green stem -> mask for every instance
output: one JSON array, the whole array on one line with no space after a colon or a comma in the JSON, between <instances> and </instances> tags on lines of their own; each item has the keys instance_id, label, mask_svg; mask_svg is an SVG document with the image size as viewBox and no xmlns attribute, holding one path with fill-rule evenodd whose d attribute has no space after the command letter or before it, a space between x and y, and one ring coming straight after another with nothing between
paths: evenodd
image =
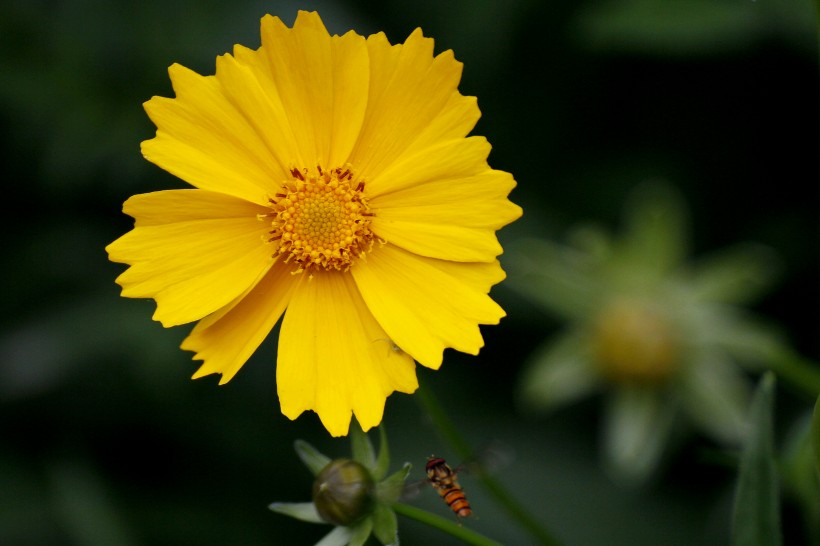
<instances>
[{"instance_id":1,"label":"green stem","mask_svg":"<svg viewBox=\"0 0 820 546\"><path fill-rule=\"evenodd\" d=\"M516 521L534 537L541 546L556 546L560 543L530 514L528 510L509 493L499 480L482 470L477 473L479 478L487 490L495 499L498 504L504 508L508 515ZM458 456L465 460L473 459L474 452L451 420L430 389L423 385L420 378L420 386L416 394L416 398L423 409L428 415L438 430L439 435L449 443Z\"/></svg>"},{"instance_id":2,"label":"green stem","mask_svg":"<svg viewBox=\"0 0 820 546\"><path fill-rule=\"evenodd\" d=\"M467 528L461 526L450 520L428 512L419 508L401 503L396 503L392 505L394 511L404 516L440 530L468 544L476 546L501 546L501 544Z\"/></svg>"}]
</instances>

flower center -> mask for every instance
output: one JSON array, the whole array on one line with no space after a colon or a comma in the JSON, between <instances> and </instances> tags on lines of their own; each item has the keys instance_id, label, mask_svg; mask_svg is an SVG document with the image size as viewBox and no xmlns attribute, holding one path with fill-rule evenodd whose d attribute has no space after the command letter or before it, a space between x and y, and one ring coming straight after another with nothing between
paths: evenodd
<instances>
[{"instance_id":1,"label":"flower center","mask_svg":"<svg viewBox=\"0 0 820 546\"><path fill-rule=\"evenodd\" d=\"M365 184L362 180L354 183L354 176L349 166L327 171L318 166L315 171L291 169L292 179L285 182L279 192L269 199L271 212L260 217L270 219L272 227L270 242L278 241L279 245L273 256L284 255L284 263L295 263L295 274L318 269L346 271L357 258L371 249L375 237L370 228L373 213L369 209L363 192Z\"/></svg>"},{"instance_id":2,"label":"flower center","mask_svg":"<svg viewBox=\"0 0 820 546\"><path fill-rule=\"evenodd\" d=\"M594 349L597 362L602 373L611 380L620 383L636 383L648 385L661 385L671 378L680 366L681 348L674 326L666 315L656 308L643 302L630 300L613 302L598 315L594 330Z\"/></svg>"}]
</instances>

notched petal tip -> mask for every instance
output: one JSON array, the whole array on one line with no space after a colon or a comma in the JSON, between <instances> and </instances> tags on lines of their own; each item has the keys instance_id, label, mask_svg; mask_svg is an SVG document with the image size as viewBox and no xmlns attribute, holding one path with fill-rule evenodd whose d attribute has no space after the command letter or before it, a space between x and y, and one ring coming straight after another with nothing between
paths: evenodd
<instances>
[{"instance_id":1,"label":"notched petal tip","mask_svg":"<svg viewBox=\"0 0 820 546\"><path fill-rule=\"evenodd\" d=\"M234 377L241 367L241 365L234 370L226 371L215 369L213 365L209 365L207 362L203 362L199 368L194 373L191 377L192 380L200 379L207 376L217 374L220 376L218 383L221 386L229 382ZM203 360L198 355L194 355L191 360ZM183 346L180 347L184 350L192 350L191 348Z\"/></svg>"},{"instance_id":2,"label":"notched petal tip","mask_svg":"<svg viewBox=\"0 0 820 546\"><path fill-rule=\"evenodd\" d=\"M312 27L317 30L321 30L327 32L326 28L318 12L314 11L298 10L296 19L295 20L293 28L303 27L308 28Z\"/></svg>"},{"instance_id":3,"label":"notched petal tip","mask_svg":"<svg viewBox=\"0 0 820 546\"><path fill-rule=\"evenodd\" d=\"M334 412L315 410L323 425L333 437L344 437L349 434L350 424L353 415L353 411L334 410Z\"/></svg>"}]
</instances>

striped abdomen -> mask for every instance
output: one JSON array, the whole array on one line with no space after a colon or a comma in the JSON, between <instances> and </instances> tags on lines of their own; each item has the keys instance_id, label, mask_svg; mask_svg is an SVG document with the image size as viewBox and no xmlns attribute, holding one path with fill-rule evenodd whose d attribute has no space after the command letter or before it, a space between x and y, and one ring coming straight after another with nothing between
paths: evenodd
<instances>
[{"instance_id":1,"label":"striped abdomen","mask_svg":"<svg viewBox=\"0 0 820 546\"><path fill-rule=\"evenodd\" d=\"M458 517L466 517L470 516L472 512L470 506L462 489L461 489L456 482L451 489L438 489L439 493L450 508Z\"/></svg>"},{"instance_id":2,"label":"striped abdomen","mask_svg":"<svg viewBox=\"0 0 820 546\"><path fill-rule=\"evenodd\" d=\"M426 470L428 479L432 485L454 513L460 517L467 517L471 515L472 511L464 493L457 479L457 473L451 469L444 459L431 457L427 461Z\"/></svg>"}]
</instances>

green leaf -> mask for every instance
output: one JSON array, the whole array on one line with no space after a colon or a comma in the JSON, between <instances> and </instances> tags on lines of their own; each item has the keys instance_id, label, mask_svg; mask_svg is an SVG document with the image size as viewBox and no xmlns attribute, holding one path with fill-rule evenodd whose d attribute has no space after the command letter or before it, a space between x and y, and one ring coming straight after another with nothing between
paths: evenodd
<instances>
[{"instance_id":1,"label":"green leaf","mask_svg":"<svg viewBox=\"0 0 820 546\"><path fill-rule=\"evenodd\" d=\"M771 249L761 245L742 244L719 252L709 257L698 260L694 265L689 282L695 297L701 300L728 303L750 303L763 294L772 284L776 276L778 267L777 258Z\"/></svg>"},{"instance_id":2,"label":"green leaf","mask_svg":"<svg viewBox=\"0 0 820 546\"><path fill-rule=\"evenodd\" d=\"M817 472L818 479L820 479L820 397L818 397L813 413L811 425L811 443L813 455L814 465Z\"/></svg>"},{"instance_id":3,"label":"green leaf","mask_svg":"<svg viewBox=\"0 0 820 546\"><path fill-rule=\"evenodd\" d=\"M812 444L814 440L812 426L819 426L814 423L813 411L809 410L805 415L797 419L786 435L783 446L780 450L779 464L781 487L783 491L787 492L793 503L798 506L807 529L820 530L820 472L817 467L817 460L815 448ZM820 534L808 532L815 535L815 542L809 542L815 546L820 546Z\"/></svg>"},{"instance_id":4,"label":"green leaf","mask_svg":"<svg viewBox=\"0 0 820 546\"><path fill-rule=\"evenodd\" d=\"M298 456L311 472L315 476L330 463L331 459L325 455L321 454L318 450L308 443L302 440L296 440L294 443L294 448Z\"/></svg>"},{"instance_id":5,"label":"green leaf","mask_svg":"<svg viewBox=\"0 0 820 546\"><path fill-rule=\"evenodd\" d=\"M591 393L601 385L600 376L592 359L589 339L575 331L570 331L542 344L530 358L519 383L520 399L523 406L533 410L550 411L564 404L572 402Z\"/></svg>"},{"instance_id":6,"label":"green leaf","mask_svg":"<svg viewBox=\"0 0 820 546\"><path fill-rule=\"evenodd\" d=\"M691 314L687 319L692 323L699 325L696 341L700 344L717 346L742 363L762 371L774 367L776 361L782 354L790 352L785 342L784 337L774 324L763 322L739 308L719 305L698 305L688 310Z\"/></svg>"},{"instance_id":7,"label":"green leaf","mask_svg":"<svg viewBox=\"0 0 820 546\"><path fill-rule=\"evenodd\" d=\"M387 473L390 462L390 455L386 432L383 425L379 425L379 432L380 439L379 446L379 450L375 465L372 471L372 475L375 481L381 481Z\"/></svg>"},{"instance_id":8,"label":"green leaf","mask_svg":"<svg viewBox=\"0 0 820 546\"><path fill-rule=\"evenodd\" d=\"M378 540L384 545L399 545L398 530L398 524L395 512L388 506L378 502L372 516L373 522L373 533Z\"/></svg>"},{"instance_id":9,"label":"green leaf","mask_svg":"<svg viewBox=\"0 0 820 546\"><path fill-rule=\"evenodd\" d=\"M405 482L412 466L410 463L405 463L401 469L376 485L376 496L382 503L391 504L398 500L404 488Z\"/></svg>"},{"instance_id":10,"label":"green leaf","mask_svg":"<svg viewBox=\"0 0 820 546\"><path fill-rule=\"evenodd\" d=\"M353 417L350 427L350 432L351 450L353 459L363 465L370 471L374 468L376 459L373 446L366 434L361 428L355 417Z\"/></svg>"},{"instance_id":11,"label":"green leaf","mask_svg":"<svg viewBox=\"0 0 820 546\"><path fill-rule=\"evenodd\" d=\"M583 317L594 309L599 300L600 284L597 279L597 268L599 260L585 251L539 239L523 239L509 245L505 251L510 269L509 286L521 293L531 298L549 312L562 319L571 319Z\"/></svg>"},{"instance_id":12,"label":"green leaf","mask_svg":"<svg viewBox=\"0 0 820 546\"><path fill-rule=\"evenodd\" d=\"M269 505L269 509L275 512L303 521L314 523L327 523L321 518L312 502L307 502L303 503L273 503Z\"/></svg>"},{"instance_id":13,"label":"green leaf","mask_svg":"<svg viewBox=\"0 0 820 546\"><path fill-rule=\"evenodd\" d=\"M775 380L774 373L768 372L761 380L751 404L750 413L751 430L741 456L733 516L732 546L779 546L782 542L779 512L779 488L776 463L774 455L773 420L772 416Z\"/></svg>"},{"instance_id":14,"label":"green leaf","mask_svg":"<svg viewBox=\"0 0 820 546\"><path fill-rule=\"evenodd\" d=\"M689 369L679 377L680 398L683 409L699 428L723 444L738 445L747 433L747 417L751 395L751 387L747 378L739 368L720 351L701 350L692 352L692 361L688 364Z\"/></svg>"},{"instance_id":15,"label":"green leaf","mask_svg":"<svg viewBox=\"0 0 820 546\"><path fill-rule=\"evenodd\" d=\"M783 347L783 350L773 355L771 368L779 377L813 396L820 393L820 367L817 362L804 358L799 354L787 347Z\"/></svg>"},{"instance_id":16,"label":"green leaf","mask_svg":"<svg viewBox=\"0 0 820 546\"><path fill-rule=\"evenodd\" d=\"M613 250L613 243L612 236L607 229L600 225L592 223L581 223L570 227L567 233L566 239L568 244L573 248L586 254L592 258L592 263L600 263L605 261L611 257Z\"/></svg>"},{"instance_id":17,"label":"green leaf","mask_svg":"<svg viewBox=\"0 0 820 546\"><path fill-rule=\"evenodd\" d=\"M318 542L317 542L315 546L345 546L351 543L352 532L350 528L340 526L335 528Z\"/></svg>"},{"instance_id":18,"label":"green leaf","mask_svg":"<svg viewBox=\"0 0 820 546\"><path fill-rule=\"evenodd\" d=\"M349 546L364 546L371 533L373 526L373 520L369 517L356 524L348 528L351 532L349 542Z\"/></svg>"},{"instance_id":19,"label":"green leaf","mask_svg":"<svg viewBox=\"0 0 820 546\"><path fill-rule=\"evenodd\" d=\"M623 387L612 393L607 409L604 430L604 453L607 465L615 478L622 480L628 484L636 484L645 480L655 471L662 457L674 423L676 405L663 391L634 387Z\"/></svg>"},{"instance_id":20,"label":"green leaf","mask_svg":"<svg viewBox=\"0 0 820 546\"><path fill-rule=\"evenodd\" d=\"M658 183L649 183L638 187L629 197L624 212L625 227L616 252L631 279L639 271L650 280L660 279L682 264L688 249L688 215L682 199L678 192L669 185Z\"/></svg>"}]
</instances>

